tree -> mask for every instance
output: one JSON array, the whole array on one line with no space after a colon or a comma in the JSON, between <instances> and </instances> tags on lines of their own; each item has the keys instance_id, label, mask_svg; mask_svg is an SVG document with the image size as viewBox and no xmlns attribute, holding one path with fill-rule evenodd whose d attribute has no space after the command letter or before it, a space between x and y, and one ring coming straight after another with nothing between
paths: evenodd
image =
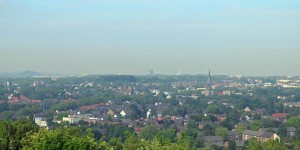
<instances>
[{"instance_id":1,"label":"tree","mask_svg":"<svg viewBox=\"0 0 300 150\"><path fill-rule=\"evenodd\" d=\"M168 129L166 130L161 130L157 133L155 137L160 143L164 145L167 144L172 143L176 141L176 130L174 129Z\"/></svg>"},{"instance_id":2,"label":"tree","mask_svg":"<svg viewBox=\"0 0 300 150\"><path fill-rule=\"evenodd\" d=\"M277 140L271 140L273 141L269 141L262 144L264 150L288 150L288 148L286 147L281 143Z\"/></svg>"},{"instance_id":3,"label":"tree","mask_svg":"<svg viewBox=\"0 0 300 150\"><path fill-rule=\"evenodd\" d=\"M260 129L262 127L261 122L262 121L256 120L255 121L250 123L249 126L250 131L251 130L255 130L256 131Z\"/></svg>"},{"instance_id":4,"label":"tree","mask_svg":"<svg viewBox=\"0 0 300 150\"><path fill-rule=\"evenodd\" d=\"M209 124L208 124L206 125L205 125L203 129L202 129L205 135L210 136L208 135L213 135L215 132L213 127Z\"/></svg>"},{"instance_id":5,"label":"tree","mask_svg":"<svg viewBox=\"0 0 300 150\"><path fill-rule=\"evenodd\" d=\"M291 127L300 128L300 119L296 117L291 117L287 120L286 125L286 126Z\"/></svg>"},{"instance_id":6,"label":"tree","mask_svg":"<svg viewBox=\"0 0 300 150\"><path fill-rule=\"evenodd\" d=\"M148 140L149 140L153 139L156 134L157 134L158 130L154 125L147 125L149 126L144 126L146 127L142 128L140 135L141 135L141 138Z\"/></svg>"},{"instance_id":7,"label":"tree","mask_svg":"<svg viewBox=\"0 0 300 150\"><path fill-rule=\"evenodd\" d=\"M231 140L229 141L228 150L236 150L236 144L234 140Z\"/></svg>"},{"instance_id":8,"label":"tree","mask_svg":"<svg viewBox=\"0 0 300 150\"><path fill-rule=\"evenodd\" d=\"M222 137L223 139L227 138L228 130L227 128L223 127L219 127L217 128L216 129L215 134Z\"/></svg>"},{"instance_id":9,"label":"tree","mask_svg":"<svg viewBox=\"0 0 300 150\"><path fill-rule=\"evenodd\" d=\"M246 147L247 150L258 150L263 149L263 148L260 142L259 142L255 139L250 139L252 140L248 140L245 147Z\"/></svg>"},{"instance_id":10,"label":"tree","mask_svg":"<svg viewBox=\"0 0 300 150\"><path fill-rule=\"evenodd\" d=\"M242 135L243 133L246 129L246 127L242 125L237 125L235 129L235 130L237 133L240 139L242 138Z\"/></svg>"},{"instance_id":11,"label":"tree","mask_svg":"<svg viewBox=\"0 0 300 150\"><path fill-rule=\"evenodd\" d=\"M33 124L30 120L24 119L20 119L14 122L8 121L1 121L0 124L0 148L3 149L17 149L17 150L22 148L20 141L25 137L27 133L31 132L35 132L39 129L37 125Z\"/></svg>"},{"instance_id":12,"label":"tree","mask_svg":"<svg viewBox=\"0 0 300 150\"><path fill-rule=\"evenodd\" d=\"M287 128L283 125L285 124L281 124L278 129L277 133L280 138L283 139L281 138L286 138L287 134Z\"/></svg>"},{"instance_id":13,"label":"tree","mask_svg":"<svg viewBox=\"0 0 300 150\"><path fill-rule=\"evenodd\" d=\"M74 128L68 127L70 128L59 128L54 130L50 130L42 129L35 133L29 134L24 138L23 138L21 142L23 147L23 149L27 150L52 149L81 149L90 150L99 149L99 147L93 137L92 137L88 135L81 136L81 132L78 128Z\"/></svg>"}]
</instances>

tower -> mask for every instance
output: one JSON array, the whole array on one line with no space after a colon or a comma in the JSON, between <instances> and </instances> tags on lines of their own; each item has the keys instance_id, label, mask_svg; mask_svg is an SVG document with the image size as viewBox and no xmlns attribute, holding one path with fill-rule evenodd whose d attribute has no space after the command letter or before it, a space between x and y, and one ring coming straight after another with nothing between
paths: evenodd
<instances>
[{"instance_id":1,"label":"tower","mask_svg":"<svg viewBox=\"0 0 300 150\"><path fill-rule=\"evenodd\" d=\"M207 84L208 88L211 88L212 82L211 77L211 73L209 68L208 78L207 79Z\"/></svg>"},{"instance_id":2,"label":"tower","mask_svg":"<svg viewBox=\"0 0 300 150\"><path fill-rule=\"evenodd\" d=\"M206 93L207 91L207 97L209 95L213 95L212 86L212 81L210 69L209 69L207 81L207 89Z\"/></svg>"}]
</instances>

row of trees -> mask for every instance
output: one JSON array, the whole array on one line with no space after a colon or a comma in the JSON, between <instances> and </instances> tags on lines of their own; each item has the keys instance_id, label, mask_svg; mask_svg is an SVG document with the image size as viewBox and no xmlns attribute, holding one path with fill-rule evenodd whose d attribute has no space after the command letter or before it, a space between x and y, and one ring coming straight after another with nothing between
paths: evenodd
<instances>
[{"instance_id":1,"label":"row of trees","mask_svg":"<svg viewBox=\"0 0 300 150\"><path fill-rule=\"evenodd\" d=\"M58 127L52 130L43 129L38 127L29 119L21 119L16 121L0 121L0 149L7 150L17 150L21 149L30 150L35 150L46 149L44 150L69 149L96 150L122 150L120 149L134 150L138 149L145 150L157 150L161 149L166 150L180 150L197 149L201 150L208 149L224 149L233 150L235 149L235 145L234 141L229 142L229 147L227 148L214 146L211 148L200 148L197 145L201 144L202 137L192 130L188 130L176 136L176 129L159 130L154 126L147 126L142 129L139 137L130 129L124 126L120 125L111 126L107 127L106 133L98 138L97 136L98 132L91 128L79 127ZM295 139L288 143L281 143L278 141L273 141L262 143L255 140L251 140L246 143L245 149L254 150L261 149L272 150L300 149L300 141ZM221 135L227 130L224 128L219 128L216 132Z\"/></svg>"}]
</instances>

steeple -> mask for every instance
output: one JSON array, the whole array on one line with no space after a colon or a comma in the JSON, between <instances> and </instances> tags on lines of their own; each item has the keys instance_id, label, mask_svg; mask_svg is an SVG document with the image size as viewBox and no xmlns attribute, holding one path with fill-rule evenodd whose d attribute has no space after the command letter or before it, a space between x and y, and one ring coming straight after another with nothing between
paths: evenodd
<instances>
[{"instance_id":1,"label":"steeple","mask_svg":"<svg viewBox=\"0 0 300 150\"><path fill-rule=\"evenodd\" d=\"M206 90L207 94L206 93L207 97L209 95L213 95L212 86L212 81L210 69L209 69L207 81L207 92Z\"/></svg>"},{"instance_id":2,"label":"steeple","mask_svg":"<svg viewBox=\"0 0 300 150\"><path fill-rule=\"evenodd\" d=\"M209 71L208 76L207 83L208 88L210 88L212 84L211 75L210 68Z\"/></svg>"}]
</instances>

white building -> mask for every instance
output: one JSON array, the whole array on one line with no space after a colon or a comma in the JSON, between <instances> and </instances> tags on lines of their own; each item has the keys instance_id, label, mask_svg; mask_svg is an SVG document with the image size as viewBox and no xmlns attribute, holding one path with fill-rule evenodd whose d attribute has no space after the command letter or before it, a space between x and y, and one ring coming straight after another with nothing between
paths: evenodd
<instances>
[{"instance_id":1,"label":"white building","mask_svg":"<svg viewBox=\"0 0 300 150\"><path fill-rule=\"evenodd\" d=\"M71 123L71 124L75 124L79 122L82 118L77 116L73 116L69 115L68 117L63 117L63 121Z\"/></svg>"},{"instance_id":2,"label":"white building","mask_svg":"<svg viewBox=\"0 0 300 150\"><path fill-rule=\"evenodd\" d=\"M49 127L47 125L46 118L40 117L35 117L34 120L35 118L35 122L38 126L43 127Z\"/></svg>"}]
</instances>

